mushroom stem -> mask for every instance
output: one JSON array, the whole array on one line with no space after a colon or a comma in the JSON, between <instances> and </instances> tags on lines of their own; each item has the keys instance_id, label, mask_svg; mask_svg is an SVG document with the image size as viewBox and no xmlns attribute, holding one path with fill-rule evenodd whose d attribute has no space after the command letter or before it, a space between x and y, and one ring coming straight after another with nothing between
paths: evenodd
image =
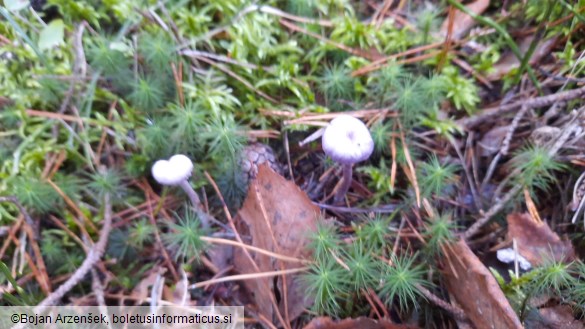
<instances>
[{"instance_id":1,"label":"mushroom stem","mask_svg":"<svg viewBox=\"0 0 585 329\"><path fill-rule=\"evenodd\" d=\"M334 203L340 203L349 189L352 179L352 165L353 164L349 163L347 164L343 164L343 179L341 187L339 189L336 194L334 198Z\"/></svg>"},{"instance_id":2,"label":"mushroom stem","mask_svg":"<svg viewBox=\"0 0 585 329\"><path fill-rule=\"evenodd\" d=\"M211 216L204 212L203 207L199 198L197 194L187 180L183 180L179 185L188 196L194 207L203 228L206 229L210 228L210 220L209 217Z\"/></svg>"},{"instance_id":3,"label":"mushroom stem","mask_svg":"<svg viewBox=\"0 0 585 329\"><path fill-rule=\"evenodd\" d=\"M199 198L198 196L192 187L187 180L184 180L180 182L180 186L188 196L192 203L194 207L199 208L201 207L201 203Z\"/></svg>"}]
</instances>

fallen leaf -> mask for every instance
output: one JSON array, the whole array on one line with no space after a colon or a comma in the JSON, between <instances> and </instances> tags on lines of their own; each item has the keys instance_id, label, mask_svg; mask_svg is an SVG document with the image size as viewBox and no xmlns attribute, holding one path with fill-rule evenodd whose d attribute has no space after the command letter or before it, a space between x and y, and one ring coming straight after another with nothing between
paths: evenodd
<instances>
[{"instance_id":1,"label":"fallen leaf","mask_svg":"<svg viewBox=\"0 0 585 329\"><path fill-rule=\"evenodd\" d=\"M528 213L514 213L507 216L508 228L508 237L510 240L515 239L518 245L518 253L528 260L532 265L537 266L543 264L546 259L552 255L555 261L570 261L574 259L575 255L571 242L561 240L557 234L550 229L546 222L535 222Z\"/></svg>"},{"instance_id":2,"label":"fallen leaf","mask_svg":"<svg viewBox=\"0 0 585 329\"><path fill-rule=\"evenodd\" d=\"M504 126L498 126L493 128L486 133L478 143L479 147L479 155L483 157L487 157L496 154L501 148L504 139L506 135L510 129L510 125Z\"/></svg>"},{"instance_id":3,"label":"fallen leaf","mask_svg":"<svg viewBox=\"0 0 585 329\"><path fill-rule=\"evenodd\" d=\"M553 329L557 328L570 329L584 329L585 327L582 322L575 319L571 307L567 305L560 305L558 306L550 307L539 309L535 317L528 317L526 321L526 328L535 329Z\"/></svg>"},{"instance_id":4,"label":"fallen leaf","mask_svg":"<svg viewBox=\"0 0 585 329\"><path fill-rule=\"evenodd\" d=\"M476 23L474 19L468 15L458 10L456 10L453 16L453 22L452 33L451 37L456 40L462 38ZM488 0L477 0L477 1L470 3L465 6L472 12L478 15L482 13L489 7L490 1ZM443 23L440 30L440 35L445 36L447 35L449 27L449 17L447 17Z\"/></svg>"},{"instance_id":5,"label":"fallen leaf","mask_svg":"<svg viewBox=\"0 0 585 329\"><path fill-rule=\"evenodd\" d=\"M561 129L556 127L550 126L542 126L534 129L530 135L531 142L537 146L544 146L557 138L561 133Z\"/></svg>"},{"instance_id":6,"label":"fallen leaf","mask_svg":"<svg viewBox=\"0 0 585 329\"><path fill-rule=\"evenodd\" d=\"M522 328L520 321L510 305L492 274L481 262L464 241L461 241L447 245L445 254L446 262L444 269L447 288L450 293L465 312L476 329L509 328Z\"/></svg>"},{"instance_id":7,"label":"fallen leaf","mask_svg":"<svg viewBox=\"0 0 585 329\"><path fill-rule=\"evenodd\" d=\"M191 304L190 294L188 290L189 282L186 273L183 268L179 268L181 279L175 283L174 287L169 286L165 285L163 288L163 300L172 302L175 305L185 306Z\"/></svg>"},{"instance_id":8,"label":"fallen leaf","mask_svg":"<svg viewBox=\"0 0 585 329\"><path fill-rule=\"evenodd\" d=\"M155 283L158 277L166 272L166 269L158 265L154 266L149 272L149 274L145 277L135 286L130 295L136 302L137 306L141 304L150 296L150 292L151 288Z\"/></svg>"},{"instance_id":9,"label":"fallen leaf","mask_svg":"<svg viewBox=\"0 0 585 329\"><path fill-rule=\"evenodd\" d=\"M487 76L488 80L494 81L495 80L500 80L504 75L508 74L512 70L520 67L520 60L512 52L508 52L497 61L493 66L493 71ZM535 64L541 60L545 56L549 54L556 43L557 39L554 37L543 41L541 40L537 45L528 63L531 65ZM518 46L522 55L524 56L530 48L530 45L534 39L533 35L525 38L520 41Z\"/></svg>"},{"instance_id":10,"label":"fallen leaf","mask_svg":"<svg viewBox=\"0 0 585 329\"><path fill-rule=\"evenodd\" d=\"M215 268L219 271L223 271L227 268L233 264L233 259L234 247L230 245L218 244L212 244L207 251L207 255L209 256L209 259Z\"/></svg>"},{"instance_id":11,"label":"fallen leaf","mask_svg":"<svg viewBox=\"0 0 585 329\"><path fill-rule=\"evenodd\" d=\"M354 319L351 318L335 321L328 317L318 317L313 319L310 323L306 325L303 329L352 329L356 328L365 329L414 329L419 328L411 326L394 324L387 320L375 320L368 318L362 317Z\"/></svg>"},{"instance_id":12,"label":"fallen leaf","mask_svg":"<svg viewBox=\"0 0 585 329\"><path fill-rule=\"evenodd\" d=\"M266 165L260 165L257 178L251 181L246 199L236 218L236 225L239 232L247 244L290 257L305 259L310 258L310 252L306 247L311 232L315 231L320 212L319 208L313 204L306 194L294 184L276 173ZM308 299L297 275L286 275L286 285L283 285L283 276L248 280L243 282L257 306L259 312L267 318L275 321L276 312L271 301L276 299L280 313L284 316L286 304L288 308L289 320L291 321L300 315L314 301ZM291 269L301 267L300 263L282 262L268 256L250 251L250 254L260 271L264 272ZM240 247L234 251L234 267L239 273L246 274L258 273L255 267Z\"/></svg>"}]
</instances>

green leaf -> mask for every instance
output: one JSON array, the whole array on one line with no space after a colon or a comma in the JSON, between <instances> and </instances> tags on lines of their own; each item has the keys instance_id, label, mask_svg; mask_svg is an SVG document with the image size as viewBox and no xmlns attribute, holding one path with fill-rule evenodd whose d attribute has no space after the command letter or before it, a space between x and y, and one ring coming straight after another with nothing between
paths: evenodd
<instances>
[{"instance_id":1,"label":"green leaf","mask_svg":"<svg viewBox=\"0 0 585 329\"><path fill-rule=\"evenodd\" d=\"M38 45L40 50L46 50L63 43L64 39L64 22L60 19L56 19L47 25L41 32L39 38L39 43Z\"/></svg>"},{"instance_id":2,"label":"green leaf","mask_svg":"<svg viewBox=\"0 0 585 329\"><path fill-rule=\"evenodd\" d=\"M5 6L8 10L13 12L18 11L25 8L29 5L29 1L23 0L5 0L4 3Z\"/></svg>"}]
</instances>

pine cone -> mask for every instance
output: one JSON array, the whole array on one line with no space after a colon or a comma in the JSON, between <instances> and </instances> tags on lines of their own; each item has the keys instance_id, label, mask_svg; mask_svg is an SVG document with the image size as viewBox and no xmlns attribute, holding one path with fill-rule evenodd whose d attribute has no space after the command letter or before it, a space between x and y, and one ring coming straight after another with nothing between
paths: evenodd
<instances>
[{"instance_id":1,"label":"pine cone","mask_svg":"<svg viewBox=\"0 0 585 329\"><path fill-rule=\"evenodd\" d=\"M242 151L240 162L240 167L242 171L245 181L248 182L252 179L255 178L258 172L258 166L266 162L273 170L283 176L284 168L278 161L275 156L274 152L270 146L257 142L255 142L245 147Z\"/></svg>"}]
</instances>

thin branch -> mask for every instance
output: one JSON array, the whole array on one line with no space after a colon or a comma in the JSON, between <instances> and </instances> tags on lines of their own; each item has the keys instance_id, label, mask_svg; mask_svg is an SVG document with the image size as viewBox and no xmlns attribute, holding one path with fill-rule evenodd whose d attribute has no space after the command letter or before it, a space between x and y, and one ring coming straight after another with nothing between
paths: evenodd
<instances>
[{"instance_id":1,"label":"thin branch","mask_svg":"<svg viewBox=\"0 0 585 329\"><path fill-rule=\"evenodd\" d=\"M303 267L301 268L295 268L291 269L274 271L236 275L223 277L200 282L190 285L188 289L194 289L217 283L233 281L250 280L269 277L292 274L307 271L310 267Z\"/></svg>"},{"instance_id":2,"label":"thin branch","mask_svg":"<svg viewBox=\"0 0 585 329\"><path fill-rule=\"evenodd\" d=\"M527 99L525 99L509 104L485 109L475 116L467 117L457 120L456 123L466 129L471 129L480 124L486 122L495 117L509 113L520 107L525 106L529 109L541 107L549 106L556 102L562 101L566 101L578 98L585 95L585 86L580 88L549 95Z\"/></svg>"},{"instance_id":3,"label":"thin branch","mask_svg":"<svg viewBox=\"0 0 585 329\"><path fill-rule=\"evenodd\" d=\"M441 308L446 311L456 319L460 321L468 321L468 318L464 311L458 307L451 304L443 300L421 285L417 285L417 289L430 301L437 306Z\"/></svg>"},{"instance_id":4,"label":"thin branch","mask_svg":"<svg viewBox=\"0 0 585 329\"><path fill-rule=\"evenodd\" d=\"M104 223L97 242L93 245L84 261L79 268L75 271L71 277L56 290L39 303L35 310L36 313L40 313L46 306L54 305L56 303L68 292L82 280L101 258L105 251L112 224L112 210L109 193L104 196L104 206L105 210L104 215Z\"/></svg>"},{"instance_id":5,"label":"thin branch","mask_svg":"<svg viewBox=\"0 0 585 329\"><path fill-rule=\"evenodd\" d=\"M482 191L487 184L491 178L501 157L507 155L509 148L514 132L519 125L520 121L527 111L529 109L525 106L522 106L515 116L507 132L503 141L500 149L496 155L491 162L487 172L482 182Z\"/></svg>"},{"instance_id":6,"label":"thin branch","mask_svg":"<svg viewBox=\"0 0 585 329\"><path fill-rule=\"evenodd\" d=\"M92 267L91 271L92 277L92 289L96 298L97 303L99 306L101 311L107 314L106 304L104 296L104 287L99 277L99 275L96 269ZM106 312L103 311L105 310Z\"/></svg>"},{"instance_id":7,"label":"thin branch","mask_svg":"<svg viewBox=\"0 0 585 329\"><path fill-rule=\"evenodd\" d=\"M330 210L335 212L348 213L390 213L394 213L399 207L399 205L393 204L380 205L376 207L363 208L353 207L344 207L315 202L312 203L322 209Z\"/></svg>"},{"instance_id":8,"label":"thin branch","mask_svg":"<svg viewBox=\"0 0 585 329\"><path fill-rule=\"evenodd\" d=\"M523 185L515 185L497 202L484 214L463 234L462 238L465 240L469 240L474 235L496 214L523 189ZM568 123L563 127L561 135L558 138L553 144L548 147L548 155L552 157L556 155L557 153L568 140L575 130L580 126L579 119L583 114L585 107L583 107L576 112ZM518 174L514 171L509 176Z\"/></svg>"},{"instance_id":9,"label":"thin branch","mask_svg":"<svg viewBox=\"0 0 585 329\"><path fill-rule=\"evenodd\" d=\"M448 140L451 144L456 152L460 160L465 174L467 178L468 184L476 206L479 209L481 209L481 204L479 194L476 186L475 181L466 164L465 159L459 148L459 146L455 139L448 135Z\"/></svg>"},{"instance_id":10,"label":"thin branch","mask_svg":"<svg viewBox=\"0 0 585 329\"><path fill-rule=\"evenodd\" d=\"M296 258L276 253L260 248L230 240L226 239L216 238L203 236L200 240L211 243L227 245L239 247L251 250L283 261L299 263L308 264L312 263L310 261Z\"/></svg>"}]
</instances>

